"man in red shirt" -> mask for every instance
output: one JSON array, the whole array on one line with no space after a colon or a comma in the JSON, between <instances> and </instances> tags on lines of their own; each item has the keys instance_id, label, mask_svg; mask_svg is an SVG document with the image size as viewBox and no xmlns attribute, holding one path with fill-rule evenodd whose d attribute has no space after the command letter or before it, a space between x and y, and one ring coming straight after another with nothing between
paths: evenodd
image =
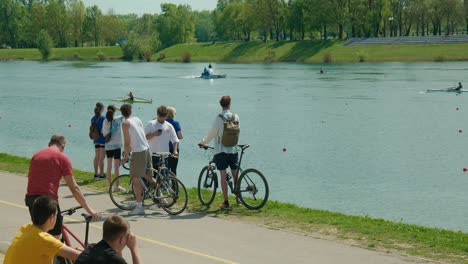
<instances>
[{"instance_id":1,"label":"man in red shirt","mask_svg":"<svg viewBox=\"0 0 468 264\"><path fill-rule=\"evenodd\" d=\"M92 217L95 222L98 218L98 213L89 206L73 176L71 161L63 152L66 144L65 137L56 134L51 137L48 147L39 151L32 157L29 168L28 179L27 193L25 197L25 202L31 212L32 207L34 200L41 196L46 195L51 196L54 200L58 201L58 190L62 176L76 200ZM61 235L61 229L63 218L59 213L57 216L57 220L53 229L48 232L52 235L57 236ZM60 212L60 206L57 211Z\"/></svg>"}]
</instances>

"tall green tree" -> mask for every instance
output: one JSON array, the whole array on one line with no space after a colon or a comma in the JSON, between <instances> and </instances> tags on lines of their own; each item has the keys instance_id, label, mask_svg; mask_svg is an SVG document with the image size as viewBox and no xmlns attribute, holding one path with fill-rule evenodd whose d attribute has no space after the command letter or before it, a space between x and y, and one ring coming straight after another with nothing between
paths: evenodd
<instances>
[{"instance_id":1,"label":"tall green tree","mask_svg":"<svg viewBox=\"0 0 468 264\"><path fill-rule=\"evenodd\" d=\"M197 23L195 27L195 37L198 42L205 42L212 41L215 39L216 35L214 23L214 12L211 12L206 10L199 12L195 12L195 16L197 17Z\"/></svg>"},{"instance_id":2,"label":"tall green tree","mask_svg":"<svg viewBox=\"0 0 468 264\"><path fill-rule=\"evenodd\" d=\"M159 34L160 41L162 46L160 47L165 48L175 44L182 43L188 43L194 41L194 34L195 30L196 18L192 12L190 7L186 5L163 4L161 5L162 13L158 17L156 23L156 27Z\"/></svg>"},{"instance_id":3,"label":"tall green tree","mask_svg":"<svg viewBox=\"0 0 468 264\"><path fill-rule=\"evenodd\" d=\"M82 44L83 38L84 24L86 12L85 6L82 0L70 0L69 4L70 20L71 24L72 36L75 48L76 46L77 48L81 42Z\"/></svg>"},{"instance_id":4,"label":"tall green tree","mask_svg":"<svg viewBox=\"0 0 468 264\"><path fill-rule=\"evenodd\" d=\"M88 7L86 9L86 13L84 25L84 31L86 36L88 40L90 40L94 42L94 46L98 46L99 44L100 37L101 31L101 27L100 29L101 24L98 22L100 17L102 16L102 12L100 8L96 5L92 5L94 6Z\"/></svg>"},{"instance_id":5,"label":"tall green tree","mask_svg":"<svg viewBox=\"0 0 468 264\"><path fill-rule=\"evenodd\" d=\"M48 4L46 8L47 20L47 26L49 33L58 47L66 47L67 41L67 35L69 32L70 25L69 20L69 15L66 9L64 2L60 0L49 0Z\"/></svg>"},{"instance_id":6,"label":"tall green tree","mask_svg":"<svg viewBox=\"0 0 468 264\"><path fill-rule=\"evenodd\" d=\"M10 45L10 46L17 47L17 40L20 34L19 29L20 25L20 21L23 11L19 1L17 0L0 0L0 41Z\"/></svg>"},{"instance_id":7,"label":"tall green tree","mask_svg":"<svg viewBox=\"0 0 468 264\"><path fill-rule=\"evenodd\" d=\"M332 15L334 20L338 28L338 35L339 39L343 39L344 26L348 18L348 0L329 0L328 2L330 6L330 10L332 11Z\"/></svg>"}]
</instances>

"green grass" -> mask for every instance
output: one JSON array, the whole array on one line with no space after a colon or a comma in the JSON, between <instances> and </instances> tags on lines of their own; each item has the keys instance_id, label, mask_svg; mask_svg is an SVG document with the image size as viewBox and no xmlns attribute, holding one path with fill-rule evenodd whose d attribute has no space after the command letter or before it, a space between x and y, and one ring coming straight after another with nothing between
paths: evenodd
<instances>
[{"instance_id":1,"label":"green grass","mask_svg":"<svg viewBox=\"0 0 468 264\"><path fill-rule=\"evenodd\" d=\"M468 43L428 45L375 45L343 46L343 41L329 41L325 42L319 41L314 42L308 41L299 41L295 42L287 41L282 41L278 42L272 41L265 43L253 41L249 42L217 43L213 44L202 43L190 44L180 44L172 46L153 55L153 60L159 59L161 52L166 57L161 61L170 61L181 62L183 53L190 52L192 61L215 62L213 61L232 62L324 62L324 58L327 56L331 57L331 62L384 61L464 61L468 60Z\"/></svg>"},{"instance_id":2,"label":"green grass","mask_svg":"<svg viewBox=\"0 0 468 264\"><path fill-rule=\"evenodd\" d=\"M122 56L122 52L120 47L116 46L109 47L100 47L78 48L54 48L52 52L52 56L48 60L77 60L96 61L100 60L99 55L104 55L107 60L120 60ZM37 49L0 49L0 60L41 60L41 55Z\"/></svg>"},{"instance_id":3,"label":"green grass","mask_svg":"<svg viewBox=\"0 0 468 264\"><path fill-rule=\"evenodd\" d=\"M264 226L269 228L289 231L311 236L335 240L365 248L404 255L416 256L445 263L468 263L468 237L467 233L425 227L367 217L353 216L327 211L302 208L295 205L276 201L269 201L263 209L258 211L248 210L242 206L233 205L233 210L218 210L217 205L223 202L219 193L211 208L199 205L196 188L189 188L189 211L213 216L239 220ZM0 170L23 175L28 173L29 159L0 153ZM108 181L94 181L92 173L78 170L74 170L75 176L80 185L97 190L107 192Z\"/></svg>"},{"instance_id":4,"label":"green grass","mask_svg":"<svg viewBox=\"0 0 468 264\"><path fill-rule=\"evenodd\" d=\"M323 63L326 57L329 62L353 62L400 61L404 62L413 61L468 61L468 43L419 45L377 45L343 46L343 41L333 41L272 41L265 43L257 41L243 42L178 44L153 54L151 61L174 62L183 62L185 57L195 62L294 62ZM122 52L120 47L112 46L112 47L68 48L54 48L50 60L82 60L86 61L113 60L121 60ZM0 60L40 60L41 56L37 49L0 49Z\"/></svg>"}]
</instances>

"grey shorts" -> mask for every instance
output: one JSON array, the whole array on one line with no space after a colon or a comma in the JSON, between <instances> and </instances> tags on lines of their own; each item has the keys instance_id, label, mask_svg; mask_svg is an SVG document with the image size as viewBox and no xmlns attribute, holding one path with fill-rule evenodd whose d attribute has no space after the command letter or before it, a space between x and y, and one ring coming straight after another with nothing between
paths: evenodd
<instances>
[{"instance_id":1,"label":"grey shorts","mask_svg":"<svg viewBox=\"0 0 468 264\"><path fill-rule=\"evenodd\" d=\"M143 177L146 175L152 175L152 160L151 153L149 149L146 150L141 152L132 152L131 154L130 167L130 173L129 173L131 177Z\"/></svg>"}]
</instances>

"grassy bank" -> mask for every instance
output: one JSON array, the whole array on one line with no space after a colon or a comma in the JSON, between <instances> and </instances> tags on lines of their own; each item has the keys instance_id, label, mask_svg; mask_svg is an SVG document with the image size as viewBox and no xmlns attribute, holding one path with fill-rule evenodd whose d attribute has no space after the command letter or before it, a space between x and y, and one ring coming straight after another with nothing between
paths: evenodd
<instances>
[{"instance_id":1,"label":"grassy bank","mask_svg":"<svg viewBox=\"0 0 468 264\"><path fill-rule=\"evenodd\" d=\"M356 62L361 61L365 62L380 61L451 61L468 60L468 43L454 44L420 45L373 45L351 46L343 46L341 41L316 42L306 41L291 42L287 41L278 42L272 41L267 43L257 42L245 42L223 43L207 44L209 43L181 44L175 45L159 52L153 56L153 60L182 62L189 55L192 61L214 62L218 61L227 62L319 62Z\"/></svg>"},{"instance_id":2,"label":"grassy bank","mask_svg":"<svg viewBox=\"0 0 468 264\"><path fill-rule=\"evenodd\" d=\"M215 206L208 208L201 206L197 200L196 189L192 188L189 191L189 210L209 215L249 222L265 226L269 228L291 231L311 236L341 241L369 249L421 257L426 259L437 260L443 263L468 263L468 234L464 233L394 222L366 217L350 216L338 213L303 208L290 204L270 200L261 211L251 211L241 206L235 206L229 211L220 211ZM26 175L29 164L29 159L0 153L0 170ZM107 182L90 180L94 177L91 172L74 170L75 176L80 185L104 191L107 189ZM219 204L222 200L217 200L214 204Z\"/></svg>"},{"instance_id":3,"label":"grassy bank","mask_svg":"<svg viewBox=\"0 0 468 264\"><path fill-rule=\"evenodd\" d=\"M52 52L52 56L48 60L84 60L89 61L112 60L120 60L122 56L122 51L120 47L116 46L110 47L100 47L78 48L54 48ZM42 58L40 52L36 49L0 49L0 60L41 60Z\"/></svg>"},{"instance_id":4,"label":"grassy bank","mask_svg":"<svg viewBox=\"0 0 468 264\"><path fill-rule=\"evenodd\" d=\"M354 62L399 61L405 62L414 61L468 61L468 43L421 45L376 45L344 46L342 41L313 42L309 41L299 41L295 42L287 41L272 41L265 43L253 41L252 42L210 43L178 44L153 54L151 61L172 62L182 62L186 61L201 62L304 62L308 63L339 62ZM77 60L94 61L121 60L122 52L120 47L115 46L111 47L83 48L54 48L51 60ZM0 49L0 60L40 60L41 56L37 49Z\"/></svg>"}]
</instances>

